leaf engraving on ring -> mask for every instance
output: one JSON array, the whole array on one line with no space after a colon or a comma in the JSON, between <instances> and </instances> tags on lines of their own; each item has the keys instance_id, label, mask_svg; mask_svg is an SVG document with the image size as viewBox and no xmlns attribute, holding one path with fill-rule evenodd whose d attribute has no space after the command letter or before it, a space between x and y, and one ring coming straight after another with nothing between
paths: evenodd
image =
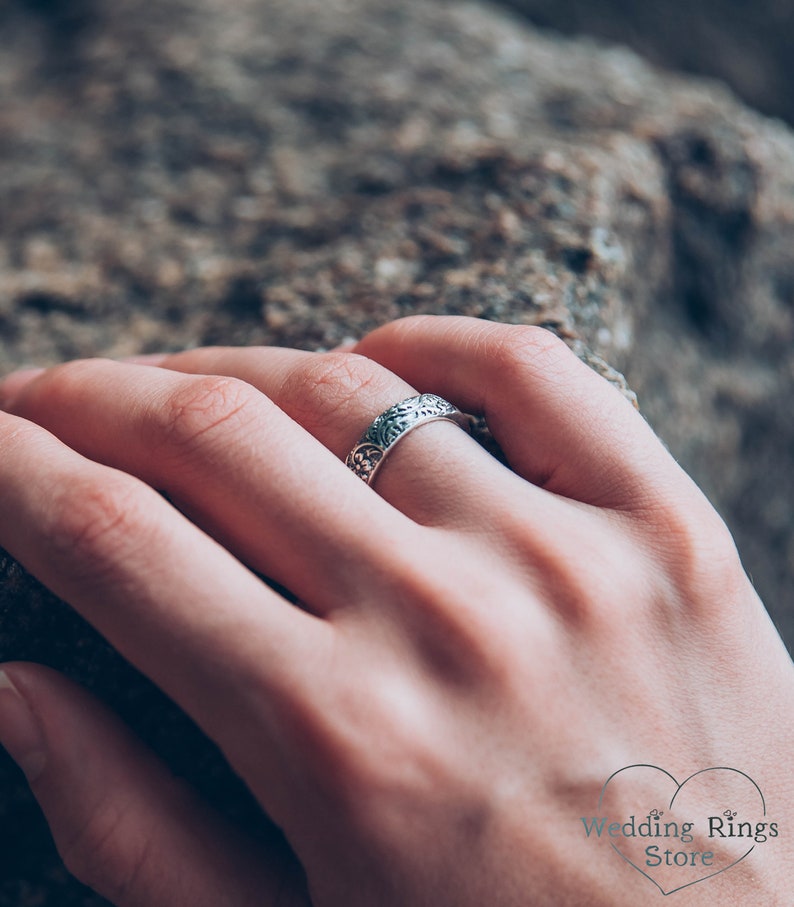
<instances>
[{"instance_id":1,"label":"leaf engraving on ring","mask_svg":"<svg viewBox=\"0 0 794 907\"><path fill-rule=\"evenodd\" d=\"M432 394L424 394L408 399L394 406L373 421L366 435L366 441L385 449L389 447L408 429L419 421L451 415L456 412L455 408L442 398Z\"/></svg>"}]
</instances>

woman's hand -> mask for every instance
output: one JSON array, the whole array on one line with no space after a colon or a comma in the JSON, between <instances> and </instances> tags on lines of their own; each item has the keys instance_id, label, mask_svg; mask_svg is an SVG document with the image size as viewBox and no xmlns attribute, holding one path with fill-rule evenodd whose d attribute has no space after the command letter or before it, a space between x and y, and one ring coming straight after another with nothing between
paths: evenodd
<instances>
[{"instance_id":1,"label":"woman's hand","mask_svg":"<svg viewBox=\"0 0 794 907\"><path fill-rule=\"evenodd\" d=\"M597 817L604 782L617 770L636 763L654 764L682 781L700 769L726 765L753 777L780 832L734 866L679 893L679 904L784 904L794 883L794 795L786 767L794 755L794 674L790 660L745 575L723 523L629 404L546 331L457 318L414 317L378 329L349 353L316 354L269 348L195 350L146 365L88 360L6 379L0 426L0 544L81 613L201 724L285 834L292 852L269 852L234 835L89 696L42 667L12 663L0 692L0 738L26 771L69 868L120 907L306 906L323 907L524 907L528 905L635 905L670 883L675 867L655 879L626 840L621 854L585 832L581 817ZM417 391L438 393L468 412L484 414L513 471L502 466L456 426L443 421L422 426L398 442L369 488L342 461L375 416ZM651 783L613 790L613 815L641 814ZM690 798L693 810L718 808L716 782ZM717 836L709 866L729 866L734 852ZM291 605L257 577L259 572L292 591L302 606Z\"/></svg>"}]
</instances>

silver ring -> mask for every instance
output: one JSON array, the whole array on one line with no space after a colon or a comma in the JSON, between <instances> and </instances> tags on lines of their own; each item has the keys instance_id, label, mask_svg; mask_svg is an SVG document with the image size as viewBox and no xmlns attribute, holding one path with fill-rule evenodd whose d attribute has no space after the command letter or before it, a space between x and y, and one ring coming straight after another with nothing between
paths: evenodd
<instances>
[{"instance_id":1,"label":"silver ring","mask_svg":"<svg viewBox=\"0 0 794 907\"><path fill-rule=\"evenodd\" d=\"M470 431L470 418L444 399L434 394L422 394L407 399L388 408L373 421L346 458L346 466L368 484L372 481L387 454L405 434L420 425L430 421L445 420L454 422L466 431Z\"/></svg>"}]
</instances>

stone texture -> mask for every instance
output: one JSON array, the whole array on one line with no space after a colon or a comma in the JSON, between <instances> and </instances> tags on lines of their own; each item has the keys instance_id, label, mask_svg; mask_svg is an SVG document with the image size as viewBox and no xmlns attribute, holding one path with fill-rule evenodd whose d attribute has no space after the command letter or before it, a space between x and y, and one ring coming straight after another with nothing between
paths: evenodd
<instances>
[{"instance_id":1,"label":"stone texture","mask_svg":"<svg viewBox=\"0 0 794 907\"><path fill-rule=\"evenodd\" d=\"M208 343L270 343L324 349L403 313L446 312L552 326L587 358L600 357L627 374L645 414L730 521L749 569L783 632L794 641L790 592L794 563L791 396L794 379L794 137L784 128L749 111L718 86L655 72L629 51L539 34L512 15L475 3L359 0L182 0L57 3L53 0L22 0L0 7L0 362L4 369L86 355L120 355ZM238 819L265 834L272 833L199 733L72 614L7 558L0 561L0 659L33 658L62 668L100 693L183 773ZM11 765L0 766L0 878L0 907L95 905L101 902L70 882L47 850L40 820Z\"/></svg>"}]
</instances>

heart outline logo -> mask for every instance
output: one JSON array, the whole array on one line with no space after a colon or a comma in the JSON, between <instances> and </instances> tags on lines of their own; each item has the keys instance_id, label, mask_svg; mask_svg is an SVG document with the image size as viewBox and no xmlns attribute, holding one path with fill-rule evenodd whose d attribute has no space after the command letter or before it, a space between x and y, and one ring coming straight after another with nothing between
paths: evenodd
<instances>
[{"instance_id":1,"label":"heart outline logo","mask_svg":"<svg viewBox=\"0 0 794 907\"><path fill-rule=\"evenodd\" d=\"M698 770L679 783L675 777L669 772L656 765L648 763L638 763L621 768L608 777L602 788L598 803L598 808L600 812L609 783L623 772L638 768L650 768L662 773L666 776L677 786L668 806L671 810L679 794L687 783L698 776L715 771L729 771L741 776L750 781L757 792L761 802L763 816L766 816L766 804L764 796L760 788L753 778L741 770L726 766L715 766ZM615 843L610 841L610 846L622 859L655 885L664 897L715 877L734 867L744 860L755 848L755 843L742 855L727 865L707 875L666 891L650 874L646 872L625 854L620 849Z\"/></svg>"}]
</instances>

